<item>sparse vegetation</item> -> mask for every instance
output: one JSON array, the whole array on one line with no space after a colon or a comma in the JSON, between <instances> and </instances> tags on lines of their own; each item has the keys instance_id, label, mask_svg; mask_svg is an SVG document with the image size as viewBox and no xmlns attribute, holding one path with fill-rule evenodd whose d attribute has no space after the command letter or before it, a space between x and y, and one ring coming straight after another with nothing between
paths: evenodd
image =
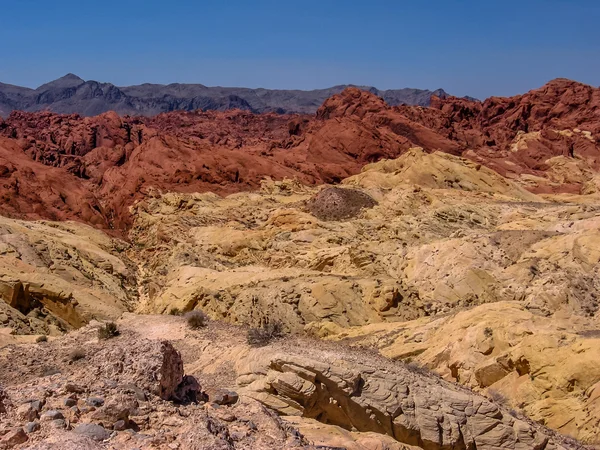
<instances>
[{"instance_id":1,"label":"sparse vegetation","mask_svg":"<svg viewBox=\"0 0 600 450\"><path fill-rule=\"evenodd\" d=\"M60 374L61 372L58 368L50 366L45 366L47 367L43 367L41 371L41 377L46 377L51 376L56 374Z\"/></svg>"},{"instance_id":2,"label":"sparse vegetation","mask_svg":"<svg viewBox=\"0 0 600 450\"><path fill-rule=\"evenodd\" d=\"M539 275L540 271L538 267L534 265L531 265L529 268L530 273L532 277L532 279Z\"/></svg>"},{"instance_id":3,"label":"sparse vegetation","mask_svg":"<svg viewBox=\"0 0 600 450\"><path fill-rule=\"evenodd\" d=\"M181 316L183 313L179 308L175 307L174 307L170 309L169 314L170 315L177 316Z\"/></svg>"},{"instance_id":4,"label":"sparse vegetation","mask_svg":"<svg viewBox=\"0 0 600 450\"><path fill-rule=\"evenodd\" d=\"M209 319L207 315L203 312L199 310L194 310L196 311L191 311L185 314L185 318L189 327L192 329L197 329L205 327L208 323Z\"/></svg>"},{"instance_id":5,"label":"sparse vegetation","mask_svg":"<svg viewBox=\"0 0 600 450\"><path fill-rule=\"evenodd\" d=\"M411 371L411 372L416 373L421 375L430 376L432 375L432 371L426 366L415 361L411 361L406 364L406 368Z\"/></svg>"},{"instance_id":6,"label":"sparse vegetation","mask_svg":"<svg viewBox=\"0 0 600 450\"><path fill-rule=\"evenodd\" d=\"M48 342L48 339L46 335L41 335L36 338L36 343Z\"/></svg>"},{"instance_id":7,"label":"sparse vegetation","mask_svg":"<svg viewBox=\"0 0 600 450\"><path fill-rule=\"evenodd\" d=\"M69 355L69 359L74 362L85 358L86 357L86 353L84 349L80 348L75 348L77 349L72 350Z\"/></svg>"},{"instance_id":8,"label":"sparse vegetation","mask_svg":"<svg viewBox=\"0 0 600 450\"><path fill-rule=\"evenodd\" d=\"M488 389L487 394L489 399L493 402L500 406L504 406L506 407L509 403L508 399L502 394L501 393L497 391L492 389Z\"/></svg>"},{"instance_id":9,"label":"sparse vegetation","mask_svg":"<svg viewBox=\"0 0 600 450\"><path fill-rule=\"evenodd\" d=\"M489 327L486 327L484 330L484 336L487 338L491 338L493 335L493 329Z\"/></svg>"},{"instance_id":10,"label":"sparse vegetation","mask_svg":"<svg viewBox=\"0 0 600 450\"><path fill-rule=\"evenodd\" d=\"M98 338L102 340L106 340L118 336L120 333L117 326L114 322L109 322L99 328L98 331Z\"/></svg>"},{"instance_id":11,"label":"sparse vegetation","mask_svg":"<svg viewBox=\"0 0 600 450\"><path fill-rule=\"evenodd\" d=\"M274 340L283 337L283 328L281 322L275 321L277 322L265 323L259 328L249 328L247 335L247 340L248 344L255 347L259 347L264 346Z\"/></svg>"}]
</instances>

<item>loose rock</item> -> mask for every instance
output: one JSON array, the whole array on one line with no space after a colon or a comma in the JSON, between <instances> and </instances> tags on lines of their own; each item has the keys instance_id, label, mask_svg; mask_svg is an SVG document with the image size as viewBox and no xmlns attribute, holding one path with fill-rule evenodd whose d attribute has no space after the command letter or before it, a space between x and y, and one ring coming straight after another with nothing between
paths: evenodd
<instances>
[{"instance_id":1,"label":"loose rock","mask_svg":"<svg viewBox=\"0 0 600 450\"><path fill-rule=\"evenodd\" d=\"M31 422L28 422L23 428L25 432L29 434L37 431L40 429L40 425L39 422L35 421Z\"/></svg>"},{"instance_id":2,"label":"loose rock","mask_svg":"<svg viewBox=\"0 0 600 450\"><path fill-rule=\"evenodd\" d=\"M29 438L23 429L14 430L9 432L3 436L0 440L0 448L9 449L14 447L20 444L27 442Z\"/></svg>"},{"instance_id":3,"label":"loose rock","mask_svg":"<svg viewBox=\"0 0 600 450\"><path fill-rule=\"evenodd\" d=\"M110 434L105 428L97 424L89 423L77 425L72 431L77 434L86 436L96 441L100 442L105 440L109 438Z\"/></svg>"},{"instance_id":4,"label":"loose rock","mask_svg":"<svg viewBox=\"0 0 600 450\"><path fill-rule=\"evenodd\" d=\"M64 419L64 417L63 413L57 410L48 410L41 416L41 420L44 421L49 421L60 420Z\"/></svg>"},{"instance_id":5,"label":"loose rock","mask_svg":"<svg viewBox=\"0 0 600 450\"><path fill-rule=\"evenodd\" d=\"M237 403L239 396L236 392L227 390L219 390L214 396L212 400L215 403L219 405L231 405Z\"/></svg>"}]
</instances>

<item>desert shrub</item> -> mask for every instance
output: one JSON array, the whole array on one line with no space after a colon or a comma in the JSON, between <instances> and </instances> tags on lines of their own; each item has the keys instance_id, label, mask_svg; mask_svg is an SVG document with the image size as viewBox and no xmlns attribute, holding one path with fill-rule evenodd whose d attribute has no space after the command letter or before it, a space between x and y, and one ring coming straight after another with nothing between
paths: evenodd
<instances>
[{"instance_id":1,"label":"desert shrub","mask_svg":"<svg viewBox=\"0 0 600 450\"><path fill-rule=\"evenodd\" d=\"M181 316L183 313L179 308L175 307L174 307L170 309L169 314L170 315L177 316Z\"/></svg>"},{"instance_id":2,"label":"desert shrub","mask_svg":"<svg viewBox=\"0 0 600 450\"><path fill-rule=\"evenodd\" d=\"M36 343L48 342L48 339L46 335L41 335L36 338Z\"/></svg>"},{"instance_id":3,"label":"desert shrub","mask_svg":"<svg viewBox=\"0 0 600 450\"><path fill-rule=\"evenodd\" d=\"M113 322L109 322L99 328L98 331L98 338L102 340L113 338L119 335L120 333L118 329L116 324Z\"/></svg>"},{"instance_id":4,"label":"desert shrub","mask_svg":"<svg viewBox=\"0 0 600 450\"><path fill-rule=\"evenodd\" d=\"M489 388L487 394L489 399L495 403L500 406L505 406L509 403L507 398L504 395L497 391Z\"/></svg>"},{"instance_id":5,"label":"desert shrub","mask_svg":"<svg viewBox=\"0 0 600 450\"><path fill-rule=\"evenodd\" d=\"M493 336L493 329L489 327L486 327L484 330L484 336L488 338L489 338Z\"/></svg>"},{"instance_id":6,"label":"desert shrub","mask_svg":"<svg viewBox=\"0 0 600 450\"><path fill-rule=\"evenodd\" d=\"M192 329L198 329L204 327L208 324L209 319L207 315L203 312L199 310L195 310L189 312L185 314L185 318L189 327Z\"/></svg>"},{"instance_id":7,"label":"desert shrub","mask_svg":"<svg viewBox=\"0 0 600 450\"><path fill-rule=\"evenodd\" d=\"M72 350L69 355L69 359L74 362L85 358L86 357L86 353L84 349L80 348L75 348L77 349Z\"/></svg>"},{"instance_id":8,"label":"desert shrub","mask_svg":"<svg viewBox=\"0 0 600 450\"><path fill-rule=\"evenodd\" d=\"M259 328L249 328L247 335L247 340L248 344L255 347L259 347L264 346L271 342L272 340L277 339L283 336L283 328L281 322L274 322L270 323L265 323Z\"/></svg>"},{"instance_id":9,"label":"desert shrub","mask_svg":"<svg viewBox=\"0 0 600 450\"><path fill-rule=\"evenodd\" d=\"M426 366L420 363L415 361L411 361L406 364L406 368L412 372L418 374L427 376L432 375L432 373L430 369Z\"/></svg>"},{"instance_id":10,"label":"desert shrub","mask_svg":"<svg viewBox=\"0 0 600 450\"><path fill-rule=\"evenodd\" d=\"M42 377L46 377L58 374L62 373L61 372L57 367L49 366L46 366L42 367L40 376Z\"/></svg>"}]
</instances>

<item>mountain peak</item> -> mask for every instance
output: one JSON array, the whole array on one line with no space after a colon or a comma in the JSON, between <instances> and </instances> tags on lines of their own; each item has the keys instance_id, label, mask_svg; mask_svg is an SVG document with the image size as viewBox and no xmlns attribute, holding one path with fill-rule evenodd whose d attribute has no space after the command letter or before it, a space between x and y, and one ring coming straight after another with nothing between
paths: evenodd
<instances>
[{"instance_id":1,"label":"mountain peak","mask_svg":"<svg viewBox=\"0 0 600 450\"><path fill-rule=\"evenodd\" d=\"M50 89L64 89L78 86L86 82L83 79L76 75L72 73L67 73L67 74L55 80L45 84L36 89L40 91L44 91Z\"/></svg>"},{"instance_id":2,"label":"mountain peak","mask_svg":"<svg viewBox=\"0 0 600 450\"><path fill-rule=\"evenodd\" d=\"M67 74L57 80L66 80L73 81L84 82L84 80L78 76L72 73L67 73Z\"/></svg>"}]
</instances>

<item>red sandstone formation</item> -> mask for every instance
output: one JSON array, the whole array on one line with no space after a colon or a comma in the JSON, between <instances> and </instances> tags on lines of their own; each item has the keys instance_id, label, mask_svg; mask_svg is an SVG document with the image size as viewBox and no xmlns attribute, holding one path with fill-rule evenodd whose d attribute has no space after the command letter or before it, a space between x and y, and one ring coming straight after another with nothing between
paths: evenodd
<instances>
[{"instance_id":1,"label":"red sandstone formation","mask_svg":"<svg viewBox=\"0 0 600 450\"><path fill-rule=\"evenodd\" d=\"M556 79L541 88L522 95L508 98L492 97L481 103L450 97L446 99L433 99L431 108L399 107L399 111L415 120L425 123L428 127L459 142L464 150L473 150L465 155L477 159L505 176L524 172L543 176L547 167L545 163L550 157L559 156L583 159L594 170L600 169L600 149L598 141L600 134L600 89L565 79ZM511 152L511 146L519 134L539 132L539 136L528 141L526 147ZM558 189L577 191L581 186L563 186ZM415 118L415 111L427 111L424 118ZM586 131L590 133L573 132L573 130Z\"/></svg>"},{"instance_id":2,"label":"red sandstone formation","mask_svg":"<svg viewBox=\"0 0 600 450\"><path fill-rule=\"evenodd\" d=\"M93 188L83 180L72 175L63 168L50 167L35 161L25 154L15 140L0 138L0 211L1 215L30 219L66 220L75 219L103 228L108 228L109 225L100 202L93 194Z\"/></svg>"},{"instance_id":3,"label":"red sandstone formation","mask_svg":"<svg viewBox=\"0 0 600 450\"><path fill-rule=\"evenodd\" d=\"M4 122L0 119L0 175L1 214L30 218L77 219L100 227L123 229L129 225L128 207L154 187L164 191L211 191L222 194L256 188L264 176L295 178L304 183L334 183L359 171L364 164L384 158L394 158L410 147L420 146L430 151L439 150L472 158L511 178L526 173L543 177L548 167L546 161L555 155L582 159L594 170L600 169L600 90L562 78L524 95L507 98L493 97L482 103L451 97L445 99L433 98L431 108L412 106L388 107L380 97L351 87L327 100L314 116L298 115L254 114L242 111L212 112L171 112L148 118L124 116L109 113L83 118L77 115L13 112ZM578 192L580 184L568 183L551 188L556 191ZM515 146L516 141L525 139L527 145Z\"/></svg>"}]
</instances>

